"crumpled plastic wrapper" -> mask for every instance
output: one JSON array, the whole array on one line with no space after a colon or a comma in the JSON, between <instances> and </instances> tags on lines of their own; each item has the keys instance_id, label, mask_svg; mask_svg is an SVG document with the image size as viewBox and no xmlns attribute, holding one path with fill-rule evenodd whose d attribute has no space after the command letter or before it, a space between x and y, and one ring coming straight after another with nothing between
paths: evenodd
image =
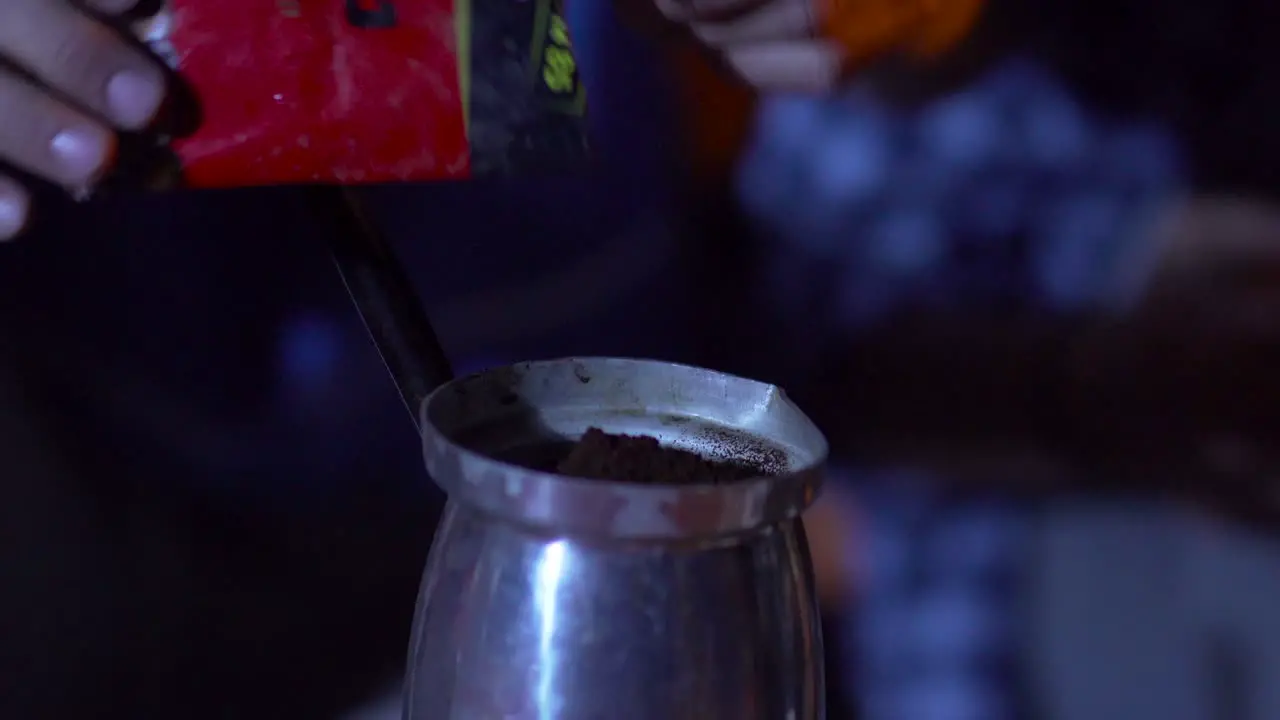
<instances>
[{"instance_id":1,"label":"crumpled plastic wrapper","mask_svg":"<svg viewBox=\"0 0 1280 720\"><path fill-rule=\"evenodd\" d=\"M172 71L172 105L155 133L124 139L115 179L153 187L187 186L204 188L316 183L343 184L462 179L484 175L555 171L580 165L586 159L585 98L563 13L564 0L331 0L325 2L225 0L211 4L202 0L169 0L157 14L133 24L132 30Z\"/></svg>"}]
</instances>

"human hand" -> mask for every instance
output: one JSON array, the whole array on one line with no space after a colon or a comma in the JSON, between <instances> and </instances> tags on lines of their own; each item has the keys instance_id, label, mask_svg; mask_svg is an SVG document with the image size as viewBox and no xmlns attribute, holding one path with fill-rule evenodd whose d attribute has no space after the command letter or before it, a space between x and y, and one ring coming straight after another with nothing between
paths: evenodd
<instances>
[{"instance_id":1,"label":"human hand","mask_svg":"<svg viewBox=\"0 0 1280 720\"><path fill-rule=\"evenodd\" d=\"M815 92L834 89L852 69L863 68L884 57L899 54L918 59L938 57L956 49L976 25L987 0L951 0L925 3L891 0L615 0L622 13L652 29L675 28L698 41L744 81L758 90ZM976 58L968 58L963 64L972 64Z\"/></svg>"},{"instance_id":2,"label":"human hand","mask_svg":"<svg viewBox=\"0 0 1280 720\"><path fill-rule=\"evenodd\" d=\"M1085 377L1112 378L1113 384L1128 386L1168 384L1167 392L1147 392L1165 402L1193 400L1208 392L1238 409L1270 383L1251 376L1247 370L1259 363L1259 350L1269 354L1262 367L1273 368L1270 348L1280 348L1280 208L1236 198L1201 197L1182 202L1164 213L1147 239L1153 260L1148 278L1130 311L1085 333L1076 349L1075 363ZM1196 412L1181 413L1190 421Z\"/></svg>"},{"instance_id":3,"label":"human hand","mask_svg":"<svg viewBox=\"0 0 1280 720\"><path fill-rule=\"evenodd\" d=\"M0 0L0 240L12 239L26 226L30 210L30 194L11 169L48 181L76 193L90 188L111 165L116 147L116 131L144 130L156 115L165 95L165 80L160 68L143 52L133 48L94 16L117 17L131 10L136 0L84 0L83 7L64 0Z\"/></svg>"},{"instance_id":4,"label":"human hand","mask_svg":"<svg viewBox=\"0 0 1280 720\"><path fill-rule=\"evenodd\" d=\"M1132 313L1084 335L1075 348L1074 363L1082 443L1132 477L1183 489L1196 501L1240 519L1263 519L1273 525L1280 517L1280 496L1274 481L1280 474L1280 457L1272 449L1280 438L1280 391L1273 380L1280 355L1280 208L1237 198L1203 197L1184 202L1164 215L1151 239L1157 258L1151 278Z\"/></svg>"},{"instance_id":5,"label":"human hand","mask_svg":"<svg viewBox=\"0 0 1280 720\"><path fill-rule=\"evenodd\" d=\"M847 55L839 43L820 37L814 0L615 0L620 12L636 24L657 34L674 29L696 40L726 65L728 69L759 90L818 91L832 89L841 78Z\"/></svg>"},{"instance_id":6,"label":"human hand","mask_svg":"<svg viewBox=\"0 0 1280 720\"><path fill-rule=\"evenodd\" d=\"M1139 304L1138 315L1160 325L1171 322L1184 329L1191 329L1238 337L1280 339L1280 207L1238 198L1202 197L1180 204L1164 217L1153 236L1159 254L1151 281Z\"/></svg>"}]
</instances>

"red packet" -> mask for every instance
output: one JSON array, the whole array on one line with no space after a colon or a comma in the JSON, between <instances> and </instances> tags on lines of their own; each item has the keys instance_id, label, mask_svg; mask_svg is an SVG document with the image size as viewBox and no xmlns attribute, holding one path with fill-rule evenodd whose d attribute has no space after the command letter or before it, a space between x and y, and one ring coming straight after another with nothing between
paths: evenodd
<instances>
[{"instance_id":1,"label":"red packet","mask_svg":"<svg viewBox=\"0 0 1280 720\"><path fill-rule=\"evenodd\" d=\"M200 188L319 183L352 184L447 179L559 169L585 160L585 100L560 0L168 0L159 14L135 24L135 33L174 70L178 126L171 136L148 138L141 158L132 146L122 153L122 173L153 186L181 185Z\"/></svg>"}]
</instances>

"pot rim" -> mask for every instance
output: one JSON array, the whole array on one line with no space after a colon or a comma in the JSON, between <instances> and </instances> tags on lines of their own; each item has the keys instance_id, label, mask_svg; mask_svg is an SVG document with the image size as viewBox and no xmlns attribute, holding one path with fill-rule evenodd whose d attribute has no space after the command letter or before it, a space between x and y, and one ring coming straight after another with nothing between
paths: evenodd
<instances>
[{"instance_id":1,"label":"pot rim","mask_svg":"<svg viewBox=\"0 0 1280 720\"><path fill-rule=\"evenodd\" d=\"M420 411L424 458L429 473L453 500L501 518L556 534L595 537L604 540L705 540L756 530L796 517L815 500L821 488L828 446L822 434L779 387L693 366L651 360L576 357L519 363L478 373L444 384L423 401ZM742 459L761 465L770 475L717 485L652 485L574 478L521 466L494 456L506 440L535 431L549 440L572 441L590 425L612 432L654 434L667 444L691 448L711 457Z\"/></svg>"}]
</instances>

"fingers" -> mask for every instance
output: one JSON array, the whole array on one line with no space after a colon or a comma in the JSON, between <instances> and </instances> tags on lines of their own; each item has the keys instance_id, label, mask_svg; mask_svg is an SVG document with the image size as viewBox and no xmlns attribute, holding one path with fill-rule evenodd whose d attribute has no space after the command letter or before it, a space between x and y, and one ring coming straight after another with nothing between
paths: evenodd
<instances>
[{"instance_id":1,"label":"fingers","mask_svg":"<svg viewBox=\"0 0 1280 720\"><path fill-rule=\"evenodd\" d=\"M844 54L838 46L827 43L809 41L805 42L780 42L748 44L723 50L724 59L734 71L754 87L766 91L823 92L835 88L841 80L844 66Z\"/></svg>"},{"instance_id":2,"label":"fingers","mask_svg":"<svg viewBox=\"0 0 1280 720\"><path fill-rule=\"evenodd\" d=\"M817 26L811 0L775 0L762 4L758 3L730 19L721 18L712 20L697 17L688 23L694 35L707 44L715 46L772 41L807 40L815 37Z\"/></svg>"},{"instance_id":3,"label":"fingers","mask_svg":"<svg viewBox=\"0 0 1280 720\"><path fill-rule=\"evenodd\" d=\"M1271 205L1233 197L1206 197L1192 200L1177 207L1172 215L1166 219L1166 231L1176 242L1174 250L1185 253L1236 255L1240 249L1261 250L1278 245L1275 240L1280 239L1280 209Z\"/></svg>"},{"instance_id":4,"label":"fingers","mask_svg":"<svg viewBox=\"0 0 1280 720\"><path fill-rule=\"evenodd\" d=\"M0 176L0 242L11 240L17 236L26 226L30 208L30 197L20 184L8 177Z\"/></svg>"},{"instance_id":5,"label":"fingers","mask_svg":"<svg viewBox=\"0 0 1280 720\"><path fill-rule=\"evenodd\" d=\"M114 149L114 135L88 116L65 105L35 86L13 75L0 74L0 159L29 172L71 189L79 189L92 184L108 166Z\"/></svg>"},{"instance_id":6,"label":"fingers","mask_svg":"<svg viewBox=\"0 0 1280 720\"><path fill-rule=\"evenodd\" d=\"M776 2L776 0L652 0L657 9L670 21L684 24L697 22L730 20Z\"/></svg>"},{"instance_id":7,"label":"fingers","mask_svg":"<svg viewBox=\"0 0 1280 720\"><path fill-rule=\"evenodd\" d=\"M1167 286L1202 285L1238 285L1261 280L1269 284L1280 278L1280 211L1269 205L1232 198L1200 198L1181 205L1163 219L1155 234L1155 241L1162 244L1162 256L1155 280Z\"/></svg>"},{"instance_id":8,"label":"fingers","mask_svg":"<svg viewBox=\"0 0 1280 720\"><path fill-rule=\"evenodd\" d=\"M58 0L6 0L0 3L0 53L76 103L108 120L120 129L137 130L146 126L156 114L164 96L164 78L159 69L142 53L128 46L108 29L66 3ZM124 6L123 0L98 0L114 7ZM0 105L0 109L10 111L12 106Z\"/></svg>"},{"instance_id":9,"label":"fingers","mask_svg":"<svg viewBox=\"0 0 1280 720\"><path fill-rule=\"evenodd\" d=\"M753 87L767 91L825 92L839 85L846 67L846 53L839 43L823 41L819 36L814 0L650 0L667 21L683 25L692 36L717 53L732 70Z\"/></svg>"},{"instance_id":10,"label":"fingers","mask_svg":"<svg viewBox=\"0 0 1280 720\"><path fill-rule=\"evenodd\" d=\"M76 192L90 187L108 168L117 146L113 129L141 130L151 122L164 99L164 76L149 58L65 0L0 0L0 121L0 165L12 166ZM0 175L0 240L10 239L25 227L30 211L30 195L12 177ZM130 11L135 0L85 0L88 9L105 15ZM15 66L32 78L6 69Z\"/></svg>"}]
</instances>

